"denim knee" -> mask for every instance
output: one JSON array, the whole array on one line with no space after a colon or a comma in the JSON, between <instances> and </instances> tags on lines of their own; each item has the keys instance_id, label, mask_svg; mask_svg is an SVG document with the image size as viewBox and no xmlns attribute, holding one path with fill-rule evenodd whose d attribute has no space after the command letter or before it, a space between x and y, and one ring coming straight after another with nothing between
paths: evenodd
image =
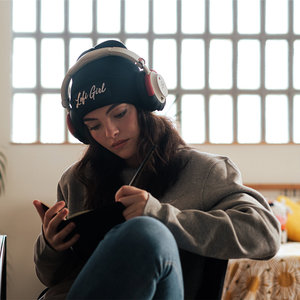
<instances>
[{"instance_id":1,"label":"denim knee","mask_svg":"<svg viewBox=\"0 0 300 300\"><path fill-rule=\"evenodd\" d=\"M97 248L78 276L69 294L69 299L96 299L183 299L183 284L181 266L176 242L171 232L162 222L150 217L144 216L140 217L136 217L116 226L106 234L105 238L100 242Z\"/></svg>"},{"instance_id":2,"label":"denim knee","mask_svg":"<svg viewBox=\"0 0 300 300\"><path fill-rule=\"evenodd\" d=\"M156 219L151 217L146 216L142 216L133 218L123 223L110 231L108 235L112 234L117 235L116 240L120 242L124 246L124 244L129 243L131 247L143 251L144 248L146 252L151 252L169 256L178 255L178 250L176 242L174 237L170 231L163 223Z\"/></svg>"}]
</instances>

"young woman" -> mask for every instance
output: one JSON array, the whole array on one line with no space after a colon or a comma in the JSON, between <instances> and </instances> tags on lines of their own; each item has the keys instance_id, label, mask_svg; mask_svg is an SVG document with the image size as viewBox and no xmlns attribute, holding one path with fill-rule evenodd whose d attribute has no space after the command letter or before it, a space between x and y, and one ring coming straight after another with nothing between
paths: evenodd
<instances>
[{"instance_id":1,"label":"young woman","mask_svg":"<svg viewBox=\"0 0 300 300\"><path fill-rule=\"evenodd\" d=\"M196 297L188 290L184 290L183 283L188 281L181 268L200 274L204 271L194 264L186 265L179 253L185 251L199 257L209 257L222 259L239 258L268 259L275 255L280 246L280 226L263 197L258 192L243 186L239 170L228 157L199 152L188 147L179 135L171 121L152 112L163 108L165 101L165 85L160 75L154 74L119 41L107 41L83 53L75 66L68 74L65 86L62 90L64 106L69 110L69 129L78 139L89 145L82 159L65 171L58 184L58 195L56 203L45 213L39 200L33 202L42 220L43 230L35 244L35 261L37 274L42 283L50 288L42 299L179 299ZM75 224L71 223L59 232L57 228L59 223L70 215L83 210L102 207L116 201L123 203L125 221L109 231L86 263L80 260L70 248L81 238L78 234L68 241L63 240L74 228ZM158 145L134 187L127 185L152 146ZM70 101L65 101L64 92L71 77L72 84ZM103 55L106 50L112 52Z\"/></svg>"}]
</instances>

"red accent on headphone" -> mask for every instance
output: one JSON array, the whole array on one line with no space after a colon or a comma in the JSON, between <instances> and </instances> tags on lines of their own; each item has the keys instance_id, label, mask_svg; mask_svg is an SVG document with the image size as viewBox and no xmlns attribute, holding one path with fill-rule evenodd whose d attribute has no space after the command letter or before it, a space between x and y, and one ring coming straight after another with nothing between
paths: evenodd
<instances>
[{"instance_id":1,"label":"red accent on headphone","mask_svg":"<svg viewBox=\"0 0 300 300\"><path fill-rule=\"evenodd\" d=\"M73 134L77 131L76 130L71 120L70 115L68 112L67 117L67 125L69 130L72 135L75 135Z\"/></svg>"},{"instance_id":2,"label":"red accent on headphone","mask_svg":"<svg viewBox=\"0 0 300 300\"><path fill-rule=\"evenodd\" d=\"M151 83L150 74L146 74L145 77L145 85L147 92L148 96L153 96L155 94Z\"/></svg>"}]
</instances>

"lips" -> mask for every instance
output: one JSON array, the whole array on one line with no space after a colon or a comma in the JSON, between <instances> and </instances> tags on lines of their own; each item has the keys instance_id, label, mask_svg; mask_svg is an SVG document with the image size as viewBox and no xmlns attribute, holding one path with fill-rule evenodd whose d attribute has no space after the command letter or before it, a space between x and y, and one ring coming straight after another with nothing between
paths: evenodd
<instances>
[{"instance_id":1,"label":"lips","mask_svg":"<svg viewBox=\"0 0 300 300\"><path fill-rule=\"evenodd\" d=\"M122 148L127 142L129 139L125 139L127 140L121 140L114 143L112 145L113 148L116 149Z\"/></svg>"}]
</instances>

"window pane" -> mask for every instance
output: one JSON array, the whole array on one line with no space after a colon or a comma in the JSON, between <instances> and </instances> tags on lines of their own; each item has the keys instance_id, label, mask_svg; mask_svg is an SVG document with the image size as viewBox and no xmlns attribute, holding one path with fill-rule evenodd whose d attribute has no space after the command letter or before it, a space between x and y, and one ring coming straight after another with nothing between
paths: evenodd
<instances>
[{"instance_id":1,"label":"window pane","mask_svg":"<svg viewBox=\"0 0 300 300\"><path fill-rule=\"evenodd\" d=\"M293 84L295 89L300 89L300 67L299 69L300 63L300 40L296 40L294 43L294 48L293 55L294 53L293 68Z\"/></svg>"},{"instance_id":2,"label":"window pane","mask_svg":"<svg viewBox=\"0 0 300 300\"><path fill-rule=\"evenodd\" d=\"M92 6L92 0L71 0L73 1L69 1L69 28L70 32L83 33L87 33L92 31L92 23L93 19Z\"/></svg>"},{"instance_id":3,"label":"window pane","mask_svg":"<svg viewBox=\"0 0 300 300\"><path fill-rule=\"evenodd\" d=\"M176 52L176 41L172 39L155 39L154 41L153 62L154 70L163 76L164 79L168 88L171 89L175 88L177 85L177 69L176 65L177 61Z\"/></svg>"},{"instance_id":4,"label":"window pane","mask_svg":"<svg viewBox=\"0 0 300 300\"><path fill-rule=\"evenodd\" d=\"M266 98L266 143L288 143L288 103L287 96L283 95L267 95Z\"/></svg>"},{"instance_id":5,"label":"window pane","mask_svg":"<svg viewBox=\"0 0 300 300\"><path fill-rule=\"evenodd\" d=\"M163 115L168 117L172 119L175 123L176 122L177 112L176 99L175 95L169 94L167 97L166 104L163 110L161 111L155 111L155 113L159 115Z\"/></svg>"},{"instance_id":6,"label":"window pane","mask_svg":"<svg viewBox=\"0 0 300 300\"><path fill-rule=\"evenodd\" d=\"M286 89L288 86L288 45L286 40L268 40L266 43L266 77L265 81L267 89Z\"/></svg>"},{"instance_id":7,"label":"window pane","mask_svg":"<svg viewBox=\"0 0 300 300\"><path fill-rule=\"evenodd\" d=\"M176 12L177 12L176 8L177 2L176 0L153 0L153 4L154 10L153 16L154 32L158 34L169 33L176 33L177 31L177 16Z\"/></svg>"},{"instance_id":8,"label":"window pane","mask_svg":"<svg viewBox=\"0 0 300 300\"><path fill-rule=\"evenodd\" d=\"M233 27L232 0L211 0L206 2L209 3L210 7L209 9L210 13L210 32L213 33L232 33Z\"/></svg>"},{"instance_id":9,"label":"window pane","mask_svg":"<svg viewBox=\"0 0 300 300\"><path fill-rule=\"evenodd\" d=\"M34 38L15 38L13 42L13 69L12 83L15 88L31 88L36 86L36 42Z\"/></svg>"},{"instance_id":10,"label":"window pane","mask_svg":"<svg viewBox=\"0 0 300 300\"><path fill-rule=\"evenodd\" d=\"M64 134L65 130L64 126L65 122L64 121L65 113L63 107L62 109L60 94L43 94L41 102L41 135L40 139L42 143L60 143L64 142ZM55 119L55 122L52 121Z\"/></svg>"},{"instance_id":11,"label":"window pane","mask_svg":"<svg viewBox=\"0 0 300 300\"><path fill-rule=\"evenodd\" d=\"M296 95L294 98L294 106L293 113L294 111L293 118L294 122L293 123L293 139L295 143L300 143L300 95Z\"/></svg>"},{"instance_id":12,"label":"window pane","mask_svg":"<svg viewBox=\"0 0 300 300\"><path fill-rule=\"evenodd\" d=\"M257 143L261 142L261 101L260 96L256 95L240 95L238 98L238 143Z\"/></svg>"},{"instance_id":13,"label":"window pane","mask_svg":"<svg viewBox=\"0 0 300 300\"><path fill-rule=\"evenodd\" d=\"M293 1L294 5L294 19L293 17L294 23L294 33L296 34L300 34L300 20L299 16L300 6L300 0L295 0Z\"/></svg>"},{"instance_id":14,"label":"window pane","mask_svg":"<svg viewBox=\"0 0 300 300\"><path fill-rule=\"evenodd\" d=\"M204 49L204 41L197 39L184 39L182 42L181 65L181 84L184 89L200 89L204 88L205 75L204 72L205 68Z\"/></svg>"},{"instance_id":15,"label":"window pane","mask_svg":"<svg viewBox=\"0 0 300 300\"><path fill-rule=\"evenodd\" d=\"M257 40L240 40L238 43L237 79L237 85L239 89L258 89L260 86L260 42Z\"/></svg>"},{"instance_id":16,"label":"window pane","mask_svg":"<svg viewBox=\"0 0 300 300\"><path fill-rule=\"evenodd\" d=\"M81 54L82 53L93 46L92 39L90 38L72 38L70 41L69 63L69 68L75 64L78 58Z\"/></svg>"},{"instance_id":17,"label":"window pane","mask_svg":"<svg viewBox=\"0 0 300 300\"><path fill-rule=\"evenodd\" d=\"M64 28L64 0L42 0L41 3L41 31L44 32L63 32ZM68 3L75 1L73 0ZM55 22L54 20L55 17Z\"/></svg>"},{"instance_id":18,"label":"window pane","mask_svg":"<svg viewBox=\"0 0 300 300\"><path fill-rule=\"evenodd\" d=\"M255 34L260 33L260 5L261 1L259 0L238 0L237 3L238 10L237 19L237 28L239 33L244 34Z\"/></svg>"},{"instance_id":19,"label":"window pane","mask_svg":"<svg viewBox=\"0 0 300 300\"><path fill-rule=\"evenodd\" d=\"M232 97L229 95L214 95L210 97L209 108L209 137L211 143L222 143L229 144L233 142L233 108Z\"/></svg>"},{"instance_id":20,"label":"window pane","mask_svg":"<svg viewBox=\"0 0 300 300\"><path fill-rule=\"evenodd\" d=\"M181 117L182 123L181 127L182 131L182 136L186 143L205 143L205 118L204 99L203 95L184 95L182 98L182 113Z\"/></svg>"},{"instance_id":21,"label":"window pane","mask_svg":"<svg viewBox=\"0 0 300 300\"><path fill-rule=\"evenodd\" d=\"M126 0L125 3L125 31L128 33L144 33L148 32L149 28L148 29L149 19L149 0ZM138 18L138 27L137 24L137 7L140 12L143 12L142 17Z\"/></svg>"},{"instance_id":22,"label":"window pane","mask_svg":"<svg viewBox=\"0 0 300 300\"><path fill-rule=\"evenodd\" d=\"M181 1L182 9L181 8L182 18L182 32L188 34L200 33L204 33L205 29L205 1L203 0L183 0L185 1Z\"/></svg>"},{"instance_id":23,"label":"window pane","mask_svg":"<svg viewBox=\"0 0 300 300\"><path fill-rule=\"evenodd\" d=\"M65 74L64 67L64 44L63 39L58 39L55 38L51 39L42 39L41 64L41 82L43 87L50 88L60 88L63 79Z\"/></svg>"},{"instance_id":24,"label":"window pane","mask_svg":"<svg viewBox=\"0 0 300 300\"><path fill-rule=\"evenodd\" d=\"M146 39L127 39L125 43L127 48L135 53L144 59L146 63L146 66L149 66L149 61L148 44L148 40Z\"/></svg>"},{"instance_id":25,"label":"window pane","mask_svg":"<svg viewBox=\"0 0 300 300\"><path fill-rule=\"evenodd\" d=\"M288 0L266 0L266 33L272 34L287 33L288 29Z\"/></svg>"},{"instance_id":26,"label":"window pane","mask_svg":"<svg viewBox=\"0 0 300 300\"><path fill-rule=\"evenodd\" d=\"M17 143L33 143L37 141L36 136L37 138L37 134L36 127L37 129L36 116L36 94L15 94L13 98L13 109L12 132L12 142Z\"/></svg>"},{"instance_id":27,"label":"window pane","mask_svg":"<svg viewBox=\"0 0 300 300\"><path fill-rule=\"evenodd\" d=\"M28 1L20 0L14 0L12 1L13 7L12 6L13 12L12 13L13 22L12 27L13 25L13 31L18 32L35 32L36 30L36 0L26 0Z\"/></svg>"},{"instance_id":28,"label":"window pane","mask_svg":"<svg viewBox=\"0 0 300 300\"><path fill-rule=\"evenodd\" d=\"M97 0L97 28L98 32L105 33L119 33L120 31L120 0Z\"/></svg>"},{"instance_id":29,"label":"window pane","mask_svg":"<svg viewBox=\"0 0 300 300\"><path fill-rule=\"evenodd\" d=\"M210 43L209 70L209 84L212 89L230 89L232 86L232 41L228 40L213 39Z\"/></svg>"},{"instance_id":30,"label":"window pane","mask_svg":"<svg viewBox=\"0 0 300 300\"><path fill-rule=\"evenodd\" d=\"M80 144L81 142L76 138L68 131L68 142L74 144Z\"/></svg>"}]
</instances>

